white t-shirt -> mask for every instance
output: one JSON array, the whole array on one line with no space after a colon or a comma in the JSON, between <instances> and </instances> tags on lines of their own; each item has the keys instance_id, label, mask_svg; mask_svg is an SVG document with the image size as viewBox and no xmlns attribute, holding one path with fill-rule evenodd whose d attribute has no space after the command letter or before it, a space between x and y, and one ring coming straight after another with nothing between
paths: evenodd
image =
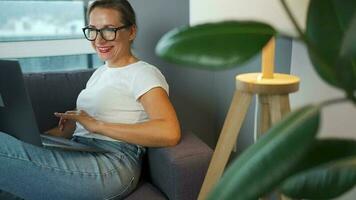
<instances>
[{"instance_id":1,"label":"white t-shirt","mask_svg":"<svg viewBox=\"0 0 356 200\"><path fill-rule=\"evenodd\" d=\"M138 100L141 96L153 88L162 87L169 94L169 87L162 73L154 66L142 61L138 61L138 62L122 67L113 68L106 65L101 66L95 71L86 84L86 88L81 91L77 99L77 110L83 110L96 119L106 122L113 123L133 124L143 122L148 120L148 116L142 105ZM87 131L84 127L77 123L77 127L74 133L74 136L78 136L101 139L103 140L116 141L112 138Z\"/></svg>"}]
</instances>

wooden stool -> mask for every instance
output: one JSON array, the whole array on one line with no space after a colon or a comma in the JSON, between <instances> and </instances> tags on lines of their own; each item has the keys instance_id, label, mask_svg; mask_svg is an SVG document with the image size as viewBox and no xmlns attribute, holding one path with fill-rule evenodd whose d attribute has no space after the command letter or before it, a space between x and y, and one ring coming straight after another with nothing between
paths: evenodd
<instances>
[{"instance_id":1,"label":"wooden stool","mask_svg":"<svg viewBox=\"0 0 356 200\"><path fill-rule=\"evenodd\" d=\"M299 86L299 79L298 77L286 74L273 73L273 78L262 78L262 73L249 73L236 76L236 89L226 118L210 164L201 190L199 195L198 200L205 200L208 194L222 175L233 148L237 140L238 134L250 104L252 100L252 96L256 94L258 98L258 102L260 110L258 126L255 129L255 139L257 139L260 134L266 132L271 126L273 124L280 120L286 113L290 112L289 94L298 90Z\"/></svg>"}]
</instances>

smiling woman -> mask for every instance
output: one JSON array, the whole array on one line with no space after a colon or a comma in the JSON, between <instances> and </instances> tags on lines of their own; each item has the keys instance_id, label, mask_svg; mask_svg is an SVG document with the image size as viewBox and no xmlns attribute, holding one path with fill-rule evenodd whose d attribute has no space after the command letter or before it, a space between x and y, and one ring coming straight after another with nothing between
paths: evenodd
<instances>
[{"instance_id":1,"label":"smiling woman","mask_svg":"<svg viewBox=\"0 0 356 200\"><path fill-rule=\"evenodd\" d=\"M136 26L135 17L128 20L123 19L123 20L120 19L122 14L115 10L103 7L95 8L91 7L89 11L89 27L95 30L96 34L100 29L100 35L99 39L95 33L95 38L90 41L93 47L97 52L100 58L108 62L108 65L118 66L122 66L128 63L132 63L138 60L131 53L131 41L133 41L136 36ZM133 13L132 7L126 11ZM111 38L106 38L102 36L111 36ZM123 10L119 6L118 9Z\"/></svg>"},{"instance_id":2,"label":"smiling woman","mask_svg":"<svg viewBox=\"0 0 356 200\"><path fill-rule=\"evenodd\" d=\"M106 63L95 71L86 84L86 88L81 91L77 99L77 109L55 114L59 119L59 126L47 131L48 134L60 136L69 136L75 142L106 151L100 152L80 152L73 150L64 150L60 148L40 148L24 144L20 141L5 134L0 133L0 172L2 179L0 179L0 190L9 191L26 199L122 199L135 189L140 176L142 157L145 151L145 147L155 147L174 146L180 141L180 126L175 111L168 97L169 89L167 82L158 68L139 59L131 51L131 45L136 36L137 31L134 12L127 0L97 0L92 3L88 12L89 24L84 29L84 33L99 57ZM15 177L23 173L29 183L24 188L24 182L10 177ZM47 182L37 181L37 176L30 176L34 171L41 172L41 177ZM17 159L11 155L21 155Z\"/></svg>"}]
</instances>

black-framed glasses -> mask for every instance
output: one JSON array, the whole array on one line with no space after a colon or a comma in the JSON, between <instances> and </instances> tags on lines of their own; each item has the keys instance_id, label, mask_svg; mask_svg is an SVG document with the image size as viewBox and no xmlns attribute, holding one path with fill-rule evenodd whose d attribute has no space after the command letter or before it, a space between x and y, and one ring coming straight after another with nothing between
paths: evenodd
<instances>
[{"instance_id":1,"label":"black-framed glasses","mask_svg":"<svg viewBox=\"0 0 356 200\"><path fill-rule=\"evenodd\" d=\"M117 33L119 30L129 27L128 25L123 25L125 26L122 26L114 28L106 27L107 28L98 29L91 27L87 26L87 27L82 28L84 34L87 40L91 41L95 41L99 32L100 33L102 38L107 41L111 41L115 40Z\"/></svg>"}]
</instances>

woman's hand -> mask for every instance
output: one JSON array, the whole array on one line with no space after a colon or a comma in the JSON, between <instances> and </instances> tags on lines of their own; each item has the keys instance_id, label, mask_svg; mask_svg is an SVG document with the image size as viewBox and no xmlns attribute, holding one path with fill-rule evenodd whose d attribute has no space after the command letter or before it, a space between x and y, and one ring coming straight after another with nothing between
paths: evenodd
<instances>
[{"instance_id":1,"label":"woman's hand","mask_svg":"<svg viewBox=\"0 0 356 200\"><path fill-rule=\"evenodd\" d=\"M75 125L75 121L73 120L63 119L65 118L60 117L60 119L58 123L58 129L63 132L64 131L68 129L70 127L76 126ZM57 117L56 113L55 114Z\"/></svg>"},{"instance_id":2,"label":"woman's hand","mask_svg":"<svg viewBox=\"0 0 356 200\"><path fill-rule=\"evenodd\" d=\"M61 117L57 126L51 129L46 131L45 133L49 134L49 135L61 137L67 138L71 138L75 130L76 126L76 122L73 120L64 119Z\"/></svg>"},{"instance_id":3,"label":"woman's hand","mask_svg":"<svg viewBox=\"0 0 356 200\"><path fill-rule=\"evenodd\" d=\"M98 124L99 126L100 121L97 120L84 111L82 110L78 110L80 111L67 111L64 113L55 113L54 112L55 116L60 117L59 125L59 129L62 130L64 129L66 123L69 121L77 122L81 124L84 128L90 132L96 132L97 128Z\"/></svg>"}]
</instances>

